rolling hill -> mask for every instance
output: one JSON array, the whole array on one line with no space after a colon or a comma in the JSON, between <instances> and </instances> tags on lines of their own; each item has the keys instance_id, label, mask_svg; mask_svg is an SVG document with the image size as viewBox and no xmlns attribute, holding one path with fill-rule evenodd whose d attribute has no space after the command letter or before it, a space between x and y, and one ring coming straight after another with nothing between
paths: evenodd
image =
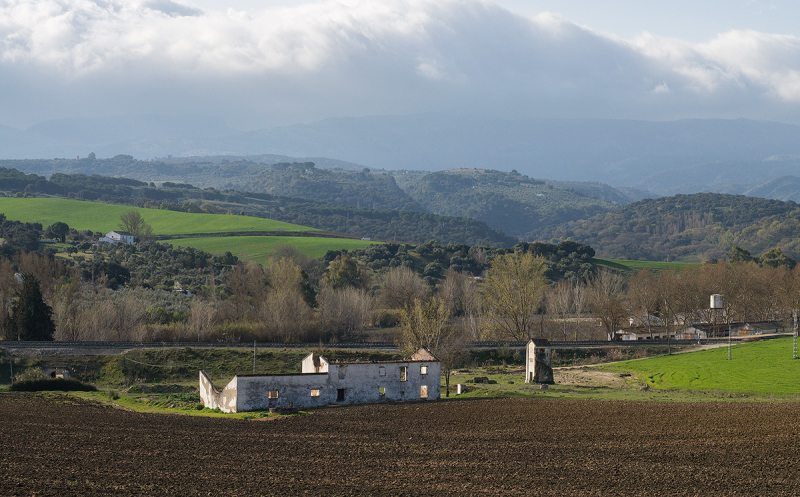
<instances>
[{"instance_id":1,"label":"rolling hill","mask_svg":"<svg viewBox=\"0 0 800 497\"><path fill-rule=\"evenodd\" d=\"M615 204L592 197L573 189L560 188L547 181L529 178L514 171L510 173L481 169L458 169L449 171L429 173L406 173L396 174L398 185L408 192L409 196L431 212L441 215L469 217L483 221L493 227L524 240L530 239L530 233L540 229L610 211L616 208Z\"/></svg>"},{"instance_id":2,"label":"rolling hill","mask_svg":"<svg viewBox=\"0 0 800 497\"><path fill-rule=\"evenodd\" d=\"M120 215L133 210L139 212L146 222L152 226L155 235L164 235L177 236L185 234L244 232L268 232L283 231L290 232L317 231L313 228L265 219L233 215L188 213L157 209L149 209L126 206L66 199L44 198L0 198L0 211L9 219L27 222L38 222L45 226L61 221L76 229L104 232L118 229Z\"/></svg>"},{"instance_id":3,"label":"rolling hill","mask_svg":"<svg viewBox=\"0 0 800 497\"><path fill-rule=\"evenodd\" d=\"M749 251L755 256L779 246L791 258L800 259L800 206L790 201L786 202L739 195L699 193L691 195L680 195L643 200L584 220L573 221L560 226L542 229L535 235L541 240L555 240L570 239L593 246L599 257L668 261L700 262L722 258L735 244Z\"/></svg>"}]
</instances>

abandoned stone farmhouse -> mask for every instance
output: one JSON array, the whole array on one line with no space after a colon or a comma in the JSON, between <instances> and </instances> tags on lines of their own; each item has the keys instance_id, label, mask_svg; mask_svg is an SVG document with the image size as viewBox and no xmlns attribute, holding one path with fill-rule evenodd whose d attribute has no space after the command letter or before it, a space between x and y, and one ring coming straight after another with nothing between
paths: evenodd
<instances>
[{"instance_id":1,"label":"abandoned stone farmhouse","mask_svg":"<svg viewBox=\"0 0 800 497\"><path fill-rule=\"evenodd\" d=\"M214 385L205 371L199 373L199 387L202 404L210 409L218 408L224 412L239 412L265 410L272 408L300 408L400 401L434 400L440 398L440 363L426 349L421 349L405 361L372 362L360 361L329 361L312 353L304 358L300 374L236 375L221 392Z\"/></svg>"}]
</instances>

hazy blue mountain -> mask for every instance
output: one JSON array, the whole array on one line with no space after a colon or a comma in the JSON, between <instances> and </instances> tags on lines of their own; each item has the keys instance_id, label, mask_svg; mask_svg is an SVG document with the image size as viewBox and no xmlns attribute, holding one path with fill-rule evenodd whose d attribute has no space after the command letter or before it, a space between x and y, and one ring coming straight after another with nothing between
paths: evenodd
<instances>
[{"instance_id":1,"label":"hazy blue mountain","mask_svg":"<svg viewBox=\"0 0 800 497\"><path fill-rule=\"evenodd\" d=\"M757 187L771 180L800 173L800 156L771 156L762 160L723 160L694 164L663 171L643 178L636 184L641 188L647 188L651 191L663 195L706 192L741 194L761 196L755 193ZM779 198L766 196L765 198Z\"/></svg>"},{"instance_id":2,"label":"hazy blue mountain","mask_svg":"<svg viewBox=\"0 0 800 497\"><path fill-rule=\"evenodd\" d=\"M543 119L509 120L485 117L458 117L435 115L383 116L329 119L317 122L246 132L236 131L217 118L200 116L165 116L152 115L52 120L22 131L8 128L0 128L0 158L23 158L84 157L93 150L99 158L127 154L142 159L172 156L280 156L315 162L322 167L336 167L434 171L464 168L515 170L528 176L560 181L599 182L619 187L631 187L659 194L704 191L740 193L775 178L800 173L800 126L765 121L708 119L661 122L597 119Z\"/></svg>"},{"instance_id":3,"label":"hazy blue mountain","mask_svg":"<svg viewBox=\"0 0 800 497\"><path fill-rule=\"evenodd\" d=\"M783 176L770 181L746 191L744 195L787 201L792 201L800 203L800 177L794 176Z\"/></svg>"}]
</instances>

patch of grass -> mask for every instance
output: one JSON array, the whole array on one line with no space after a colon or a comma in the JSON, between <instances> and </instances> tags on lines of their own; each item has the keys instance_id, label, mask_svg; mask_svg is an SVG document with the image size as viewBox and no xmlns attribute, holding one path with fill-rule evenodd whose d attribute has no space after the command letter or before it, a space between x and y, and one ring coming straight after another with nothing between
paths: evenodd
<instances>
[{"instance_id":1,"label":"patch of grass","mask_svg":"<svg viewBox=\"0 0 800 497\"><path fill-rule=\"evenodd\" d=\"M254 217L234 215L188 213L156 209L149 209L127 206L65 199L43 198L0 198L0 211L6 215L7 219L28 222L39 222L44 226L48 226L58 221L65 222L72 228L105 232L118 229L120 215L132 211L138 211L145 221L152 226L155 235L167 235L261 231L317 231L313 228Z\"/></svg>"},{"instance_id":2,"label":"patch of grass","mask_svg":"<svg viewBox=\"0 0 800 497\"><path fill-rule=\"evenodd\" d=\"M620 363L600 367L604 370L631 373L654 389L691 392L703 392L725 394L745 394L772 397L800 397L800 383L797 379L800 372L800 360L792 360L792 338L781 338L750 343L737 344L732 347L732 358L729 362L727 347Z\"/></svg>"},{"instance_id":3,"label":"patch of grass","mask_svg":"<svg viewBox=\"0 0 800 497\"><path fill-rule=\"evenodd\" d=\"M234 237L179 238L166 241L174 246L190 247L214 254L220 254L229 251L241 259L245 258L253 262L264 263L279 245L290 245L310 258L318 258L324 256L327 251L345 249L349 250L363 249L374 242L342 238L283 236L237 236Z\"/></svg>"}]
</instances>

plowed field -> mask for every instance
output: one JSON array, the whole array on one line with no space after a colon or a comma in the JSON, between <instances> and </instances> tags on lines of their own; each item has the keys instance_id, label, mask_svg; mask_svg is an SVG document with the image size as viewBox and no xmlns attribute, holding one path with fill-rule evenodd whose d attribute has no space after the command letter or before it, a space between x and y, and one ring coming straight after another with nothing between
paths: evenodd
<instances>
[{"instance_id":1,"label":"plowed field","mask_svg":"<svg viewBox=\"0 0 800 497\"><path fill-rule=\"evenodd\" d=\"M253 421L133 413L94 403L56 395L4 394L0 396L0 495L254 495L283 494L348 495L352 494L461 495L800 495L800 426L797 403L663 403L512 399L441 402L323 409L310 414L259 422Z\"/></svg>"}]
</instances>

